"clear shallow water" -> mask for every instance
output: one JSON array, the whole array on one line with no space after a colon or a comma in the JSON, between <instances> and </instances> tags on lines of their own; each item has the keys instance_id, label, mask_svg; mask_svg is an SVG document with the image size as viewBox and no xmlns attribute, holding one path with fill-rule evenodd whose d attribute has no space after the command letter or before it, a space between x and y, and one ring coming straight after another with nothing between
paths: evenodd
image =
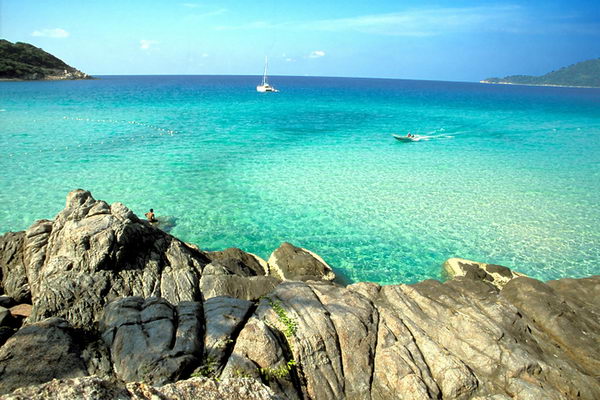
<instances>
[{"instance_id":1,"label":"clear shallow water","mask_svg":"<svg viewBox=\"0 0 600 400\"><path fill-rule=\"evenodd\" d=\"M26 229L36 218L51 218L63 208L66 193L78 187L90 190L96 199L123 202L141 216L152 206L159 216L170 216L176 223L170 233L209 251L235 246L266 258L284 240L319 253L347 281L371 280L381 283L413 282L428 278L441 279L441 262L455 256L502 264L541 279L586 276L600 272L600 89L544 88L419 81L282 77L271 78L280 93L263 95L254 91L259 77L195 76L132 77L66 82L0 82L0 205L0 232ZM432 137L420 143L399 143L390 135L409 131Z\"/></svg>"}]
</instances>

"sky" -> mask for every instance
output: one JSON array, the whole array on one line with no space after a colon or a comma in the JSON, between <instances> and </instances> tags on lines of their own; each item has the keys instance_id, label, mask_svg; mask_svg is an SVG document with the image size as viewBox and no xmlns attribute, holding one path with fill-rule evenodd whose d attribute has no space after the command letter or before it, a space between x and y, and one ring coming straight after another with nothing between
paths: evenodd
<instances>
[{"instance_id":1,"label":"sky","mask_svg":"<svg viewBox=\"0 0 600 400\"><path fill-rule=\"evenodd\" d=\"M208 74L261 75L265 56L269 56L269 75L368 77L458 81L478 81L484 78L517 74L540 75L577 62L600 57L600 0L465 1L459 0L417 1L387 0L350 0L338 1L316 0L182 0L100 0L0 0L0 38L30 43L53 54L72 66L92 75L165 74Z\"/></svg>"}]
</instances>

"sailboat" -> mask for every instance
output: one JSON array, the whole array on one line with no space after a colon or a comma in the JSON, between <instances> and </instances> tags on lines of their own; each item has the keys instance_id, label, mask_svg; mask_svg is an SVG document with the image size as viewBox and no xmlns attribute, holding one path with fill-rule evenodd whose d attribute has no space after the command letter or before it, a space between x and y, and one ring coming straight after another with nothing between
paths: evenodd
<instances>
[{"instance_id":1,"label":"sailboat","mask_svg":"<svg viewBox=\"0 0 600 400\"><path fill-rule=\"evenodd\" d=\"M267 77L267 69L268 61L266 56L265 58L265 65L263 77L262 84L257 86L256 89L259 92L278 92L278 90L268 84Z\"/></svg>"}]
</instances>

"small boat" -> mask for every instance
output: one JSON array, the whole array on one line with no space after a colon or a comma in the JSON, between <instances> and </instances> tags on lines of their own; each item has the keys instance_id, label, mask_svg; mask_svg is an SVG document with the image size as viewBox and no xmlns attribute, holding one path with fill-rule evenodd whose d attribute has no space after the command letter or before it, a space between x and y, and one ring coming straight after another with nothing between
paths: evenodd
<instances>
[{"instance_id":1,"label":"small boat","mask_svg":"<svg viewBox=\"0 0 600 400\"><path fill-rule=\"evenodd\" d=\"M404 136L395 134L391 135L396 139L403 142L415 142L421 140L421 137L417 135L416 137L415 135L409 136Z\"/></svg>"},{"instance_id":2,"label":"small boat","mask_svg":"<svg viewBox=\"0 0 600 400\"><path fill-rule=\"evenodd\" d=\"M265 65L263 77L262 84L257 86L256 89L259 92L278 92L278 90L268 84L267 77L267 69L268 61L266 56L265 58Z\"/></svg>"}]
</instances>

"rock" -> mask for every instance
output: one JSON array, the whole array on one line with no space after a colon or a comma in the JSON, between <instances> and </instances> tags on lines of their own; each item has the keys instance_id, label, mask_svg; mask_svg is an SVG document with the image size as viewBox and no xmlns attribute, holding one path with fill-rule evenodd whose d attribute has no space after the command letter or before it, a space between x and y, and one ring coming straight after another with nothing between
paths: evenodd
<instances>
[{"instance_id":1,"label":"rock","mask_svg":"<svg viewBox=\"0 0 600 400\"><path fill-rule=\"evenodd\" d=\"M16 331L17 330L9 326L0 326L0 346L2 346Z\"/></svg>"},{"instance_id":2,"label":"rock","mask_svg":"<svg viewBox=\"0 0 600 400\"><path fill-rule=\"evenodd\" d=\"M138 382L132 382L125 385L116 381L102 379L96 376L68 379L56 379L44 384L18 389L11 394L2 397L3 400L44 400L49 399L72 400L103 400L107 399L116 400L159 400L163 399L194 400L198 399L209 400L284 400L280 397L275 395L269 388L254 380L242 378L218 381L204 378L193 378L158 387L154 387L146 383Z\"/></svg>"},{"instance_id":3,"label":"rock","mask_svg":"<svg viewBox=\"0 0 600 400\"><path fill-rule=\"evenodd\" d=\"M199 364L202 356L202 338L204 329L202 314L202 304L198 302L183 302L175 307L162 298L150 298L145 300L140 297L126 297L107 304L100 322L100 331L105 342L109 347L116 376L125 381L134 381L141 380L155 384L162 384L179 379Z\"/></svg>"},{"instance_id":4,"label":"rock","mask_svg":"<svg viewBox=\"0 0 600 400\"><path fill-rule=\"evenodd\" d=\"M37 321L52 316L60 316L71 322L74 326L88 329L96 323L105 304L116 298L135 295L144 297L161 296L175 304L184 301L194 301L202 299L198 285L202 267L210 261L201 253L139 218L121 203L116 203L111 206L102 201L96 201L88 191L77 190L68 194L65 209L58 214L53 222L43 221L37 223L27 230L24 242L24 258L34 306L30 320Z\"/></svg>"},{"instance_id":5,"label":"rock","mask_svg":"<svg viewBox=\"0 0 600 400\"><path fill-rule=\"evenodd\" d=\"M28 302L31 298L29 286L26 273L25 264L23 258L23 245L25 236L25 232L8 232L0 237L0 268L2 280L2 288L6 294L18 302Z\"/></svg>"},{"instance_id":6,"label":"rock","mask_svg":"<svg viewBox=\"0 0 600 400\"><path fill-rule=\"evenodd\" d=\"M17 304L17 302L12 298L8 296L0 296L0 307L9 308Z\"/></svg>"},{"instance_id":7,"label":"rock","mask_svg":"<svg viewBox=\"0 0 600 400\"><path fill-rule=\"evenodd\" d=\"M95 201L87 191L69 193L66 208L52 221L37 221L25 233L2 236L2 277L14 293L30 293L33 304L29 321L60 314L75 325L56 318L26 326L10 337L0 351L0 388L6 392L17 386L44 382L54 377L62 379L21 393L75 393L92 395L110 390L138 399L185 398L190 395L205 398L250 398L255 395L299 399L476 399L483 400L530 399L563 399L596 400L600 394L600 276L544 282L525 277L504 267L458 259L448 260L447 267L455 277L443 283L431 280L409 285L380 285L364 282L344 287L334 284L331 269L316 255L286 243L274 252L267 265L255 256L237 249L206 253L180 241L136 217L125 205ZM80 378L91 373L115 382L128 381L127 387L106 385L96 378ZM0 327L0 341L13 334L12 327ZM171 383L191 375L217 377L222 381L197 378ZM159 389L149 384L166 384Z\"/></svg>"},{"instance_id":8,"label":"rock","mask_svg":"<svg viewBox=\"0 0 600 400\"><path fill-rule=\"evenodd\" d=\"M205 272L200 279L200 289L205 299L208 299L219 296L227 296L245 300L254 301L271 292L281 281L273 276L255 276L245 277L227 274L230 271L216 270L215 264L209 264L210 268L205 268ZM214 270L218 274L211 274Z\"/></svg>"},{"instance_id":9,"label":"rock","mask_svg":"<svg viewBox=\"0 0 600 400\"><path fill-rule=\"evenodd\" d=\"M229 297L214 297L204 302L204 316L206 323L206 332L204 342L204 371L207 375L216 376L220 370L238 335L240 331L250 316L249 314L253 308L253 304L251 302Z\"/></svg>"},{"instance_id":10,"label":"rock","mask_svg":"<svg viewBox=\"0 0 600 400\"><path fill-rule=\"evenodd\" d=\"M127 388L132 395L132 400L153 400L162 398L167 399L190 400L202 399L205 400L283 400L282 398L274 394L270 389L254 379L240 378L231 378L218 381L210 379L198 377L166 385L159 388L154 387L141 383L133 383L127 384Z\"/></svg>"},{"instance_id":11,"label":"rock","mask_svg":"<svg viewBox=\"0 0 600 400\"><path fill-rule=\"evenodd\" d=\"M587 289L592 289L594 294L600 290L600 275L586 280L573 280L553 284L560 292L555 291L551 286L530 278L520 278L510 282L501 292L502 296L519 309L521 313L527 316L528 323L535 329L540 343L550 355L557 354L559 359L569 362L572 366L591 377L597 376L600 368L600 319L592 317L599 315L595 312L580 316L579 307L571 305L573 301L580 303ZM578 381L577 376L569 379L570 394L574 396L578 393L575 388L570 386L575 384L588 385L586 381ZM565 293L570 302L558 293ZM576 299L572 297L575 293L579 293ZM589 308L597 311L599 306ZM566 376L565 371L560 374Z\"/></svg>"},{"instance_id":12,"label":"rock","mask_svg":"<svg viewBox=\"0 0 600 400\"><path fill-rule=\"evenodd\" d=\"M9 393L19 387L44 383L56 378L74 378L88 375L86 368L80 354L81 350L71 327L65 319L55 318L50 319L27 326L21 329L8 339L0 349L0 394Z\"/></svg>"},{"instance_id":13,"label":"rock","mask_svg":"<svg viewBox=\"0 0 600 400\"><path fill-rule=\"evenodd\" d=\"M2 400L45 400L49 399L70 400L105 400L109 399L114 400L132 400L131 393L121 384L95 376L88 376L79 378L68 378L54 379L46 383L39 385L34 385L20 388L8 395L2 396Z\"/></svg>"},{"instance_id":14,"label":"rock","mask_svg":"<svg viewBox=\"0 0 600 400\"><path fill-rule=\"evenodd\" d=\"M244 377L263 380L277 393L287 399L303 399L295 368L288 362L292 359L290 351L285 339L260 319L252 318L244 327L235 343L235 347L221 376L226 379Z\"/></svg>"},{"instance_id":15,"label":"rock","mask_svg":"<svg viewBox=\"0 0 600 400\"><path fill-rule=\"evenodd\" d=\"M254 254L245 252L237 248L229 248L223 251L218 251L205 253L208 258L213 262L218 262L219 264L224 266L233 274L241 276L261 276L268 275L269 269L267 262Z\"/></svg>"},{"instance_id":16,"label":"rock","mask_svg":"<svg viewBox=\"0 0 600 400\"><path fill-rule=\"evenodd\" d=\"M12 316L9 310L3 307L0 307L0 326L7 326L11 325L12 320Z\"/></svg>"},{"instance_id":17,"label":"rock","mask_svg":"<svg viewBox=\"0 0 600 400\"><path fill-rule=\"evenodd\" d=\"M329 265L321 258L317 255L305 249L296 247L289 243L284 243L272 253L268 261L271 274L283 280L320 280L333 281L335 278L335 274Z\"/></svg>"},{"instance_id":18,"label":"rock","mask_svg":"<svg viewBox=\"0 0 600 400\"><path fill-rule=\"evenodd\" d=\"M443 263L443 268L450 278L463 276L472 279L481 280L489 283L501 290L511 279L526 275L513 271L506 267L498 265L479 262L458 258L450 258Z\"/></svg>"},{"instance_id":19,"label":"rock","mask_svg":"<svg viewBox=\"0 0 600 400\"><path fill-rule=\"evenodd\" d=\"M28 304L20 304L10 308L10 312L12 316L26 318L30 316L32 311L32 305Z\"/></svg>"}]
</instances>

